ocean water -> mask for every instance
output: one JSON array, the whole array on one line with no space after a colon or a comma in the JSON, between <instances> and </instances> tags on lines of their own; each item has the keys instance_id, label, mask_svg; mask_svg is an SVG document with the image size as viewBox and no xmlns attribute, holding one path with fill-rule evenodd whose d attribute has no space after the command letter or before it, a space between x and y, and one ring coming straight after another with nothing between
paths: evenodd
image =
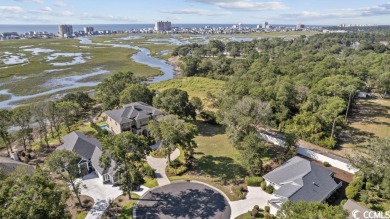
<instances>
[{"instance_id":1,"label":"ocean water","mask_svg":"<svg viewBox=\"0 0 390 219\"><path fill-rule=\"evenodd\" d=\"M37 31L41 32L45 31L51 33L58 33L58 25L0 25L0 33L7 32L16 32L20 34L25 33L31 31ZM83 25L73 25L73 30L76 31L83 30L84 27L88 26L92 26L96 30L114 30L116 31L121 30L125 30L123 31L134 29L153 28L155 24L85 24ZM232 27L234 24L172 24L173 27L188 28L202 28L206 26L215 27ZM251 27L253 28L257 26L257 24L242 24L242 27ZM280 26L293 27L293 25L270 24L273 26ZM318 27L321 25L307 25L314 27L314 26Z\"/></svg>"}]
</instances>

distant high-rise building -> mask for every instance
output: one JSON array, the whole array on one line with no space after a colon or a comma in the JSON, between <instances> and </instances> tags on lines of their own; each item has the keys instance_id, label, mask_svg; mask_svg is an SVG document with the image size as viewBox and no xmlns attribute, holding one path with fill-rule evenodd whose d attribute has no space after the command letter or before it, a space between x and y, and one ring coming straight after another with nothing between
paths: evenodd
<instances>
[{"instance_id":1,"label":"distant high-rise building","mask_svg":"<svg viewBox=\"0 0 390 219\"><path fill-rule=\"evenodd\" d=\"M299 22L296 26L296 29L301 29L305 28L305 25L300 23Z\"/></svg>"},{"instance_id":2,"label":"distant high-rise building","mask_svg":"<svg viewBox=\"0 0 390 219\"><path fill-rule=\"evenodd\" d=\"M170 21L158 21L160 22L156 22L155 25L154 30L158 32L171 31L172 29L172 25Z\"/></svg>"},{"instance_id":3,"label":"distant high-rise building","mask_svg":"<svg viewBox=\"0 0 390 219\"><path fill-rule=\"evenodd\" d=\"M269 28L269 25L267 21L265 21L262 25L263 30L264 29Z\"/></svg>"},{"instance_id":4,"label":"distant high-rise building","mask_svg":"<svg viewBox=\"0 0 390 219\"><path fill-rule=\"evenodd\" d=\"M92 34L94 31L94 27L93 27L87 26L89 27L84 27L84 32L87 34Z\"/></svg>"},{"instance_id":5,"label":"distant high-rise building","mask_svg":"<svg viewBox=\"0 0 390 219\"><path fill-rule=\"evenodd\" d=\"M59 33L60 37L65 38L69 38L73 36L73 26L71 25L59 25Z\"/></svg>"}]
</instances>

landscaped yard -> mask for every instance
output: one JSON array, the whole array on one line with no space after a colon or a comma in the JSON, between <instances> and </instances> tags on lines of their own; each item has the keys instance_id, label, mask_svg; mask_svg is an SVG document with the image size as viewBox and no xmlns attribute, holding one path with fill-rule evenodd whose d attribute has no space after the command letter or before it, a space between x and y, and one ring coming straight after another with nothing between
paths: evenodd
<instances>
[{"instance_id":1,"label":"landscaped yard","mask_svg":"<svg viewBox=\"0 0 390 219\"><path fill-rule=\"evenodd\" d=\"M345 131L342 136L342 143L340 146L340 151L335 152L345 156L353 153L353 149L358 149L368 144L372 138L377 137L383 138L385 137L390 138L390 100L382 99L369 99L367 100L358 100L350 118L349 121L350 122L348 127Z\"/></svg>"},{"instance_id":2,"label":"landscaped yard","mask_svg":"<svg viewBox=\"0 0 390 219\"><path fill-rule=\"evenodd\" d=\"M67 209L72 216L72 218L80 219L84 219L88 213L89 209L93 206L94 202L94 200L90 197L85 195L81 195L80 197L81 201L85 207L86 208L81 208L79 205L77 198L72 196L68 199L67 204L69 206L68 209Z\"/></svg>"},{"instance_id":3,"label":"landscaped yard","mask_svg":"<svg viewBox=\"0 0 390 219\"><path fill-rule=\"evenodd\" d=\"M132 219L133 217L133 208L136 203L137 202L139 197L136 193L132 193L132 200L129 200L127 195L122 195L118 197L113 201L112 206L109 210L106 211L102 218L105 219L111 218L115 217L119 219Z\"/></svg>"},{"instance_id":4,"label":"landscaped yard","mask_svg":"<svg viewBox=\"0 0 390 219\"><path fill-rule=\"evenodd\" d=\"M249 210L248 212L237 217L234 219L253 219L252 215L251 217L251 213ZM256 217L253 218L264 218L264 215L262 213L258 213Z\"/></svg>"}]
</instances>

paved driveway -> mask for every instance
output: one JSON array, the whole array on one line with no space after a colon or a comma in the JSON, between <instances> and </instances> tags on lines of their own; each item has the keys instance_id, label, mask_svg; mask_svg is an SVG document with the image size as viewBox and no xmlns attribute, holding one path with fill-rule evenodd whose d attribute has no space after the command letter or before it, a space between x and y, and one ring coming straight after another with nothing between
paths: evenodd
<instances>
[{"instance_id":1,"label":"paved driveway","mask_svg":"<svg viewBox=\"0 0 390 219\"><path fill-rule=\"evenodd\" d=\"M254 205L258 205L260 208L264 209L265 206L268 205L268 200L277 198L276 197L275 195L269 194L264 191L259 187L248 187L248 193L245 199L237 201L229 202L230 205L232 210L231 218L235 218L240 215L252 210L252 209ZM277 213L275 208L270 206L271 208L271 213L273 214Z\"/></svg>"},{"instance_id":2,"label":"paved driveway","mask_svg":"<svg viewBox=\"0 0 390 219\"><path fill-rule=\"evenodd\" d=\"M155 175L159 186L161 186L169 184L170 182L167 176L165 171L167 164L167 158L155 158L151 156L147 156L147 161L150 166L154 169L155 169ZM175 160L176 159L180 156L180 151L179 149L175 149L171 154L171 161Z\"/></svg>"},{"instance_id":3,"label":"paved driveway","mask_svg":"<svg viewBox=\"0 0 390 219\"><path fill-rule=\"evenodd\" d=\"M81 195L87 195L93 198L95 203L91 209L85 219L95 219L100 218L108 206L108 200L110 199L112 200L123 194L118 186L112 186L112 184L103 184L102 182L95 173L90 173L92 174L87 175L81 179L79 179L82 183ZM141 196L150 189L141 185L141 191L133 192Z\"/></svg>"}]
</instances>

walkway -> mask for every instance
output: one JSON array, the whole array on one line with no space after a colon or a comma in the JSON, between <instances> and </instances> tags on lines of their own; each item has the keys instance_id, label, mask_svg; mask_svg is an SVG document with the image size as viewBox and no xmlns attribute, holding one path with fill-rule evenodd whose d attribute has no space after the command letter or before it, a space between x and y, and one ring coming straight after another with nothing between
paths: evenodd
<instances>
[{"instance_id":1,"label":"walkway","mask_svg":"<svg viewBox=\"0 0 390 219\"><path fill-rule=\"evenodd\" d=\"M118 186L114 186L111 184L103 184L102 180L94 173L85 176L81 179L79 179L81 182L81 195L86 195L92 197L94 200L94 205L88 213L85 219L97 219L101 217L108 206L108 200L113 200L119 196L123 194L123 193ZM150 189L141 185L141 191L133 192L141 196L147 192Z\"/></svg>"},{"instance_id":2,"label":"walkway","mask_svg":"<svg viewBox=\"0 0 390 219\"><path fill-rule=\"evenodd\" d=\"M241 215L251 210L252 210L253 206L258 205L261 209L265 209L263 208L268 205L269 207L268 200L277 198L276 197L275 195L269 194L264 191L259 187L249 187L248 185L248 192L245 199L237 201L231 201L229 202L231 209L231 219L233 219L240 215ZM270 205L271 209L270 213L275 214L276 214L276 209Z\"/></svg>"},{"instance_id":3,"label":"walkway","mask_svg":"<svg viewBox=\"0 0 390 219\"><path fill-rule=\"evenodd\" d=\"M170 182L165 172L165 171L167 164L167 158L155 158L151 156L147 156L147 161L150 166L154 169L155 169L155 175L159 186L163 186L169 184L170 184ZM180 151L179 149L175 149L171 154L171 161L175 160L176 159L180 156Z\"/></svg>"}]
</instances>

